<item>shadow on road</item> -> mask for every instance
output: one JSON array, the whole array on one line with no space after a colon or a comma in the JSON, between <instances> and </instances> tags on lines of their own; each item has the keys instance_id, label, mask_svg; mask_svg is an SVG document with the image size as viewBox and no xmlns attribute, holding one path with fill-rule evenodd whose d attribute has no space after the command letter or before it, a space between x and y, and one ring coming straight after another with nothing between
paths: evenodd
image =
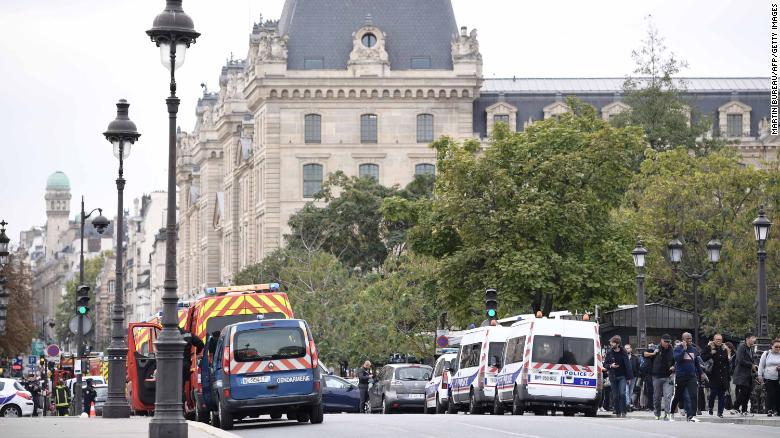
<instances>
[{"instance_id":1,"label":"shadow on road","mask_svg":"<svg viewBox=\"0 0 780 438\"><path fill-rule=\"evenodd\" d=\"M291 420L281 419L275 420L267 418L256 418L252 419L246 419L235 423L235 430L254 429L265 429L280 428L309 425L309 423L302 423L295 420Z\"/></svg>"}]
</instances>

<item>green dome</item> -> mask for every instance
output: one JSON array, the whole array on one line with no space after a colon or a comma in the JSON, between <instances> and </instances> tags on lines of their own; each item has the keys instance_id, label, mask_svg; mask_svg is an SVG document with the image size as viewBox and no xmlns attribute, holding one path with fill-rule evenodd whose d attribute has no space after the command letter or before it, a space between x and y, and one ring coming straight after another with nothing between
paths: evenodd
<instances>
[{"instance_id":1,"label":"green dome","mask_svg":"<svg viewBox=\"0 0 780 438\"><path fill-rule=\"evenodd\" d=\"M47 180L46 189L49 190L70 190L70 186L68 177L61 171L57 171L49 176Z\"/></svg>"}]
</instances>

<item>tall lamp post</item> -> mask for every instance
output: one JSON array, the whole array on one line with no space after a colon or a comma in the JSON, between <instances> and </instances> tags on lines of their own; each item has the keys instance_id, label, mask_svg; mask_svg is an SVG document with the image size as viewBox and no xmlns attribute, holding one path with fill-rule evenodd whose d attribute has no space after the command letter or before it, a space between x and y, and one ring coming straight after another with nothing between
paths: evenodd
<instances>
[{"instance_id":1,"label":"tall lamp post","mask_svg":"<svg viewBox=\"0 0 780 438\"><path fill-rule=\"evenodd\" d=\"M681 271L688 279L692 280L693 289L694 311L694 341L698 346L700 333L700 321L698 291L698 284L706 279L708 274L712 272L715 268L720 259L720 253L722 246L721 242L713 237L706 245L708 256L708 260L711 266L700 273L687 272L679 267L682 259L684 244L676 234L673 239L667 245L669 260L671 262L674 272Z\"/></svg>"},{"instance_id":2,"label":"tall lamp post","mask_svg":"<svg viewBox=\"0 0 780 438\"><path fill-rule=\"evenodd\" d=\"M10 254L9 249L10 240L5 233L5 227L8 223L3 220L0 223L0 335L4 335L6 331L7 312L10 295L6 288L7 279L4 272L5 265L8 263Z\"/></svg>"},{"instance_id":3,"label":"tall lamp post","mask_svg":"<svg viewBox=\"0 0 780 438\"><path fill-rule=\"evenodd\" d=\"M635 247L632 252L632 256L634 261L634 265L637 271L636 279L637 283L637 341L638 343L637 350L640 351L646 347L646 321L645 290L644 283L645 277L644 273L646 256L648 251L643 245L641 239L638 239Z\"/></svg>"},{"instance_id":4,"label":"tall lamp post","mask_svg":"<svg viewBox=\"0 0 780 438\"><path fill-rule=\"evenodd\" d=\"M118 158L119 164L118 177L116 181L118 195L116 227L117 231L116 270L115 293L112 320L112 333L111 342L107 350L109 358L109 384L107 401L104 406L103 417L108 418L129 418L130 408L125 395L126 365L127 346L123 297L124 278L123 273L123 213L123 192L126 181L123 176L123 162L129 155L132 146L140 136L135 125L129 118L128 114L129 104L124 98L117 103L117 116L109 125L104 135L107 140L112 143L114 156Z\"/></svg>"},{"instance_id":5,"label":"tall lamp post","mask_svg":"<svg viewBox=\"0 0 780 438\"><path fill-rule=\"evenodd\" d=\"M94 209L87 214L85 211L84 197L83 195L81 200L80 241L79 278L79 291L85 291L88 297L89 287L85 284L84 271L84 236L86 220L96 211L100 214L92 221L92 225L99 234L103 234L109 223L108 219L102 215L102 209L98 208ZM77 311L78 318L77 337L77 360L82 361L84 352L84 319L86 311L86 306L83 313ZM80 390L75 390L73 395L74 407L75 414L82 412L82 394ZM83 372L76 375L76 388L81 388ZM80 369L84 369L83 365Z\"/></svg>"},{"instance_id":6,"label":"tall lamp post","mask_svg":"<svg viewBox=\"0 0 780 438\"><path fill-rule=\"evenodd\" d=\"M758 244L758 278L756 327L758 351L764 351L768 350L770 340L768 330L768 297L767 293L765 264L767 255L765 250L765 246L772 223L765 215L763 204L759 209L759 216L752 222L755 234L755 238Z\"/></svg>"},{"instance_id":7,"label":"tall lamp post","mask_svg":"<svg viewBox=\"0 0 780 438\"><path fill-rule=\"evenodd\" d=\"M175 70L183 64L186 50L200 35L194 28L193 20L182 10L182 0L167 0L165 9L155 17L152 28L146 32L151 39L160 49L161 61L170 74L170 95L166 100L169 118L167 218L164 292L162 298L162 330L155 344L157 352L157 383L155 405L155 415L150 424L150 437L187 437L187 428L182 411L182 383L181 372L185 342L178 330L177 305L178 300L176 274L176 184L175 177L176 155L176 118L180 101L176 94Z\"/></svg>"}]
</instances>

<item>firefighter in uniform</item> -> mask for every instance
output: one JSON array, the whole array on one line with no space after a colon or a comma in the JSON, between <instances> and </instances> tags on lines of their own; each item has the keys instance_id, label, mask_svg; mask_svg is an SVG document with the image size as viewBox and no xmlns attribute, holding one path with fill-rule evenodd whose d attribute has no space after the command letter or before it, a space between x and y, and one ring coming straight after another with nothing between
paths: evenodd
<instances>
[{"instance_id":1,"label":"firefighter in uniform","mask_svg":"<svg viewBox=\"0 0 780 438\"><path fill-rule=\"evenodd\" d=\"M68 416L68 412L70 400L70 395L68 389L64 384L60 378L54 390L54 400L57 411L57 416Z\"/></svg>"}]
</instances>

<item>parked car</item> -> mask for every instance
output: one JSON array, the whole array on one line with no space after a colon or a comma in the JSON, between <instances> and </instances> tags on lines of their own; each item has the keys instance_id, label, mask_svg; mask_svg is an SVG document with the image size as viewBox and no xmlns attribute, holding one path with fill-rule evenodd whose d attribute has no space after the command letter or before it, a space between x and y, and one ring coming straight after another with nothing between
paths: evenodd
<instances>
[{"instance_id":1,"label":"parked car","mask_svg":"<svg viewBox=\"0 0 780 438\"><path fill-rule=\"evenodd\" d=\"M360 412L360 392L356 384L352 384L343 378L331 375L325 375L321 377L323 382L322 388L323 396L324 411L332 413L336 412L345 412L356 413Z\"/></svg>"},{"instance_id":2,"label":"parked car","mask_svg":"<svg viewBox=\"0 0 780 438\"><path fill-rule=\"evenodd\" d=\"M430 379L425 388L425 409L426 413L432 413L443 414L446 410L449 397L450 385L450 375L449 370L456 359L458 353L448 353L440 356L434 365L433 374Z\"/></svg>"},{"instance_id":3,"label":"parked car","mask_svg":"<svg viewBox=\"0 0 780 438\"><path fill-rule=\"evenodd\" d=\"M96 415L101 416L103 412L103 408L107 399L108 389L108 385L104 384L95 384L94 388L97 394L96 396L95 405Z\"/></svg>"},{"instance_id":4,"label":"parked car","mask_svg":"<svg viewBox=\"0 0 780 438\"><path fill-rule=\"evenodd\" d=\"M30 392L26 391L20 383L14 379L6 378L0 378L0 417L14 417L31 416L34 408L34 403Z\"/></svg>"},{"instance_id":5,"label":"parked car","mask_svg":"<svg viewBox=\"0 0 780 438\"><path fill-rule=\"evenodd\" d=\"M369 402L371 412L378 411L385 413L402 410L410 410L423 411L425 404L425 385L430 380L433 370L430 366L417 364L391 364L382 367L378 373L374 383L369 390Z\"/></svg>"}]
</instances>

